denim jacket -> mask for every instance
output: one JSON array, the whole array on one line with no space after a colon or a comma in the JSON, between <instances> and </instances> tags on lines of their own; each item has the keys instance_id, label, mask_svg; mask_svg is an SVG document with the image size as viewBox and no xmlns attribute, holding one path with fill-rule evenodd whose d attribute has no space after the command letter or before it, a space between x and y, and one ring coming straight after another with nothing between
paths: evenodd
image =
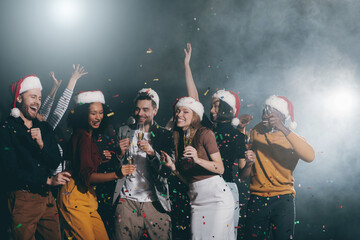
<instances>
[{"instance_id":1,"label":"denim jacket","mask_svg":"<svg viewBox=\"0 0 360 240\"><path fill-rule=\"evenodd\" d=\"M172 171L161 163L161 155L160 150L164 151L173 157L174 155L174 146L172 132L160 126L154 121L150 129L150 141L155 152L155 156L153 157L147 156L147 160L150 161L152 168L151 167L152 178L154 182L156 195L158 199L165 211L170 212L171 208L169 196L169 189L167 179L171 172ZM130 126L127 125L120 127L118 134L118 140L129 138L131 142L135 134L136 127L133 125ZM126 178L118 179L116 186L113 198L113 204L118 201L118 199ZM121 166L125 158L118 158L117 167Z\"/></svg>"}]
</instances>

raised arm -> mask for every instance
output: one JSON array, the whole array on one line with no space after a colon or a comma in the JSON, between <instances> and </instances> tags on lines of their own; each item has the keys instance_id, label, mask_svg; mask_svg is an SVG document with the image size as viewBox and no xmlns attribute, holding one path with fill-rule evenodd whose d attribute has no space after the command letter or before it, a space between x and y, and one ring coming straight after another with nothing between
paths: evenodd
<instances>
[{"instance_id":1,"label":"raised arm","mask_svg":"<svg viewBox=\"0 0 360 240\"><path fill-rule=\"evenodd\" d=\"M191 53L192 51L191 44L189 43L187 43L187 47L188 48L184 49L185 55L184 63L185 69L185 76L186 84L188 95L189 96L199 100L198 92L195 84L193 78L190 66Z\"/></svg>"},{"instance_id":2,"label":"raised arm","mask_svg":"<svg viewBox=\"0 0 360 240\"><path fill-rule=\"evenodd\" d=\"M286 137L287 139L293 147L295 152L299 157L301 159L309 163L313 161L315 157L315 153L313 148L306 140L295 133L294 132L290 132Z\"/></svg>"},{"instance_id":3,"label":"raised arm","mask_svg":"<svg viewBox=\"0 0 360 240\"><path fill-rule=\"evenodd\" d=\"M71 98L73 93L73 91L78 79L80 79L82 76L88 74L85 71L84 67L78 64L76 68L74 64L73 65L73 72L66 89L64 91L59 100L55 109L48 122L52 126L54 130L55 129L65 113L68 107Z\"/></svg>"},{"instance_id":4,"label":"raised arm","mask_svg":"<svg viewBox=\"0 0 360 240\"><path fill-rule=\"evenodd\" d=\"M56 93L61 84L62 80L58 81L55 76L54 73L55 72L50 72L50 75L54 82L52 89L49 95L48 95L43 103L39 112L39 117L43 117L38 120L45 121L46 121L51 111L52 106L56 95Z\"/></svg>"},{"instance_id":5,"label":"raised arm","mask_svg":"<svg viewBox=\"0 0 360 240\"><path fill-rule=\"evenodd\" d=\"M73 91L78 79L79 79L83 76L89 73L87 72L85 72L84 66L80 66L80 64L78 64L75 68L75 64L73 64L73 72L71 77L67 86L67 90L68 89L72 91Z\"/></svg>"},{"instance_id":6,"label":"raised arm","mask_svg":"<svg viewBox=\"0 0 360 240\"><path fill-rule=\"evenodd\" d=\"M275 128L282 132L287 139L293 147L295 152L299 157L301 159L307 162L311 162L313 161L315 157L315 153L313 148L306 140L290 130L285 126L281 118L278 114L274 113L271 113L269 119L270 126Z\"/></svg>"},{"instance_id":7,"label":"raised arm","mask_svg":"<svg viewBox=\"0 0 360 240\"><path fill-rule=\"evenodd\" d=\"M54 99L56 95L57 91L60 86L62 82L62 80L60 80L58 81L55 76L53 71L49 73L51 74L50 75L54 82L53 87L49 95L50 97Z\"/></svg>"}]
</instances>

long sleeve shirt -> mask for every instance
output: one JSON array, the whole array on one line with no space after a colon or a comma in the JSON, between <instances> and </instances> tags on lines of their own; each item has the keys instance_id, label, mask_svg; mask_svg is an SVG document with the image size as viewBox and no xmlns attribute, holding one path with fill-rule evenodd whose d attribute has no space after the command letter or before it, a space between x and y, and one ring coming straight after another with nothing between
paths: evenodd
<instances>
[{"instance_id":1,"label":"long sleeve shirt","mask_svg":"<svg viewBox=\"0 0 360 240\"><path fill-rule=\"evenodd\" d=\"M28 128L24 125L24 121L20 118L15 118L10 116L6 121L1 124L0 131L0 162L5 182L6 180L5 188L9 191L22 189L39 190L46 185L47 178L52 175L52 171L59 165L61 158L53 130L47 122L41 122L36 119L33 120L33 128L40 128L42 138L44 145L42 150L32 138Z\"/></svg>"},{"instance_id":2,"label":"long sleeve shirt","mask_svg":"<svg viewBox=\"0 0 360 240\"><path fill-rule=\"evenodd\" d=\"M54 100L55 99L50 96L47 96L42 105L39 111L40 114L43 115L44 119L47 119L51 111L51 110Z\"/></svg>"},{"instance_id":3,"label":"long sleeve shirt","mask_svg":"<svg viewBox=\"0 0 360 240\"><path fill-rule=\"evenodd\" d=\"M54 130L59 123L65 113L67 109L71 98L73 93L73 91L72 91L67 88L65 88L65 89L59 100L55 109L53 113L48 120L49 124L51 125Z\"/></svg>"},{"instance_id":4,"label":"long sleeve shirt","mask_svg":"<svg viewBox=\"0 0 360 240\"><path fill-rule=\"evenodd\" d=\"M97 146L95 142L92 138L90 134L86 131L82 129L77 129L74 133L71 139L72 153L72 171L73 177L81 182L85 187L91 187L90 181L90 177L92 173L96 173L101 162L101 155Z\"/></svg>"},{"instance_id":5,"label":"long sleeve shirt","mask_svg":"<svg viewBox=\"0 0 360 240\"><path fill-rule=\"evenodd\" d=\"M49 96L47 96L47 97L43 103L39 113L43 115L45 119L46 120L47 120L54 130L56 128L66 111L73 93L73 91L67 88L65 88L65 89L59 100L53 113L49 119L49 115L51 111L51 109L53 105L54 99Z\"/></svg>"},{"instance_id":6,"label":"long sleeve shirt","mask_svg":"<svg viewBox=\"0 0 360 240\"><path fill-rule=\"evenodd\" d=\"M251 181L249 189L252 195L253 194L264 197L269 197L278 195L291 194L295 196L293 172L300 158L309 161L314 160L314 151L311 145L307 143L305 139L292 132L287 137L280 131L272 133L266 133L263 129L262 124L258 124L251 132L251 137L253 140L253 144L252 148L256 155L256 160L251 170ZM301 152L302 157L298 156Z\"/></svg>"}]
</instances>

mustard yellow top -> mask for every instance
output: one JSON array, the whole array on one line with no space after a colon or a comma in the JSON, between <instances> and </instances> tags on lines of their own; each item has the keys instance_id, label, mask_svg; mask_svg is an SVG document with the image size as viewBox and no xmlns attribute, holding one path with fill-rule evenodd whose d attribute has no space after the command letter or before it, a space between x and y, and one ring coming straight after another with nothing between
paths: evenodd
<instances>
[{"instance_id":1,"label":"mustard yellow top","mask_svg":"<svg viewBox=\"0 0 360 240\"><path fill-rule=\"evenodd\" d=\"M307 143L305 139L292 132L286 136L280 131L272 133L265 133L262 123L259 123L251 132L251 137L253 140L253 144L252 148L255 153L257 158L251 170L251 181L249 189L251 193L259 196L266 197L288 194L295 196L293 172L300 158L307 162L311 162L315 156L314 150L311 145Z\"/></svg>"}]
</instances>

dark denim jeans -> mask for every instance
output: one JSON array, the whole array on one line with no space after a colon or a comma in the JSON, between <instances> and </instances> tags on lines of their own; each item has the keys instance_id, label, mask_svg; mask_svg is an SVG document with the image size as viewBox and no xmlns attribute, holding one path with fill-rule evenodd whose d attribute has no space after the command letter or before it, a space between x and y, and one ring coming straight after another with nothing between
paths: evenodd
<instances>
[{"instance_id":1,"label":"dark denim jeans","mask_svg":"<svg viewBox=\"0 0 360 240\"><path fill-rule=\"evenodd\" d=\"M272 197L262 197L255 195L251 195L248 205L245 226L245 239L247 240L260 239L258 240L270 239L270 234L272 234L274 240L285 240L294 239L295 204L295 200L293 196L289 194L284 195L280 195Z\"/></svg>"}]
</instances>

